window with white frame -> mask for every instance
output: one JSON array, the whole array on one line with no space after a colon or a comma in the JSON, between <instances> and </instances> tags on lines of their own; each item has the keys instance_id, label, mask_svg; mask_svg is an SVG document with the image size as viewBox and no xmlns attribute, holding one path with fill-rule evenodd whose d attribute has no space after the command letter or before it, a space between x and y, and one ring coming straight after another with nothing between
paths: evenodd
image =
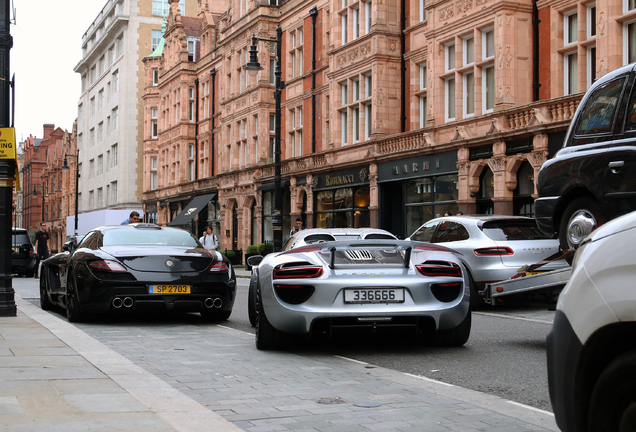
<instances>
[{"instance_id":1,"label":"window with white frame","mask_svg":"<svg viewBox=\"0 0 636 432\"><path fill-rule=\"evenodd\" d=\"M112 166L114 167L118 165L118 144L115 144L111 146L112 160Z\"/></svg>"},{"instance_id":2,"label":"window with white frame","mask_svg":"<svg viewBox=\"0 0 636 432\"><path fill-rule=\"evenodd\" d=\"M113 203L113 204L118 202L118 196L117 181L113 181L115 182L111 182L111 203Z\"/></svg>"},{"instance_id":3,"label":"window with white frame","mask_svg":"<svg viewBox=\"0 0 636 432\"><path fill-rule=\"evenodd\" d=\"M463 51L462 55L463 59L463 66L467 66L473 64L475 58L474 53L475 55L474 44L474 39L473 34L464 38L463 39Z\"/></svg>"},{"instance_id":4,"label":"window with white frame","mask_svg":"<svg viewBox=\"0 0 636 432\"><path fill-rule=\"evenodd\" d=\"M101 143L103 141L104 137L104 126L103 122L100 122L98 125L98 141Z\"/></svg>"},{"instance_id":5,"label":"window with white frame","mask_svg":"<svg viewBox=\"0 0 636 432\"><path fill-rule=\"evenodd\" d=\"M113 130L117 130L118 128L118 107L116 107L112 110L113 126Z\"/></svg>"},{"instance_id":6,"label":"window with white frame","mask_svg":"<svg viewBox=\"0 0 636 432\"><path fill-rule=\"evenodd\" d=\"M153 68L152 73L153 86L158 86L159 82L159 73L158 69L154 69Z\"/></svg>"},{"instance_id":7,"label":"window with white frame","mask_svg":"<svg viewBox=\"0 0 636 432\"><path fill-rule=\"evenodd\" d=\"M103 155L99 155L97 159L97 175L99 175L103 174Z\"/></svg>"},{"instance_id":8,"label":"window with white frame","mask_svg":"<svg viewBox=\"0 0 636 432\"><path fill-rule=\"evenodd\" d=\"M118 71L114 71L112 75L113 88L113 92L118 92L118 85L119 81L118 77L119 77Z\"/></svg>"},{"instance_id":9,"label":"window with white frame","mask_svg":"<svg viewBox=\"0 0 636 432\"><path fill-rule=\"evenodd\" d=\"M341 108L342 106L341 113L341 146L347 145L347 137L348 133L347 116L348 92L348 85L346 81L340 84L341 90Z\"/></svg>"},{"instance_id":10,"label":"window with white frame","mask_svg":"<svg viewBox=\"0 0 636 432\"><path fill-rule=\"evenodd\" d=\"M427 20L427 13L425 8L426 2L425 0L419 0L419 18L420 22Z\"/></svg>"},{"instance_id":11,"label":"window with white frame","mask_svg":"<svg viewBox=\"0 0 636 432\"><path fill-rule=\"evenodd\" d=\"M156 139L158 136L158 122L157 118L158 112L158 108L154 107L152 108L151 109L151 138Z\"/></svg>"},{"instance_id":12,"label":"window with white frame","mask_svg":"<svg viewBox=\"0 0 636 432\"><path fill-rule=\"evenodd\" d=\"M91 128L90 131L90 146L91 148L95 146L95 128Z\"/></svg>"},{"instance_id":13,"label":"window with white frame","mask_svg":"<svg viewBox=\"0 0 636 432\"><path fill-rule=\"evenodd\" d=\"M150 189L152 190L156 190L158 186L157 185L157 157L151 157L150 160Z\"/></svg>"},{"instance_id":14,"label":"window with white frame","mask_svg":"<svg viewBox=\"0 0 636 432\"><path fill-rule=\"evenodd\" d=\"M575 43L578 41L578 19L577 10L575 9L563 14L564 22L564 28L563 32L564 40L564 45L567 45Z\"/></svg>"},{"instance_id":15,"label":"window with white frame","mask_svg":"<svg viewBox=\"0 0 636 432\"><path fill-rule=\"evenodd\" d=\"M587 89L596 81L596 46L595 45L587 47Z\"/></svg>"},{"instance_id":16,"label":"window with white frame","mask_svg":"<svg viewBox=\"0 0 636 432\"><path fill-rule=\"evenodd\" d=\"M345 8L345 11L340 14L341 16L341 34L342 36L341 41L342 45L345 45L348 41L348 14Z\"/></svg>"},{"instance_id":17,"label":"window with white frame","mask_svg":"<svg viewBox=\"0 0 636 432\"><path fill-rule=\"evenodd\" d=\"M352 9L352 40L353 40L357 39L360 35L360 11L359 7L356 7Z\"/></svg>"},{"instance_id":18,"label":"window with white frame","mask_svg":"<svg viewBox=\"0 0 636 432\"><path fill-rule=\"evenodd\" d=\"M105 71L106 66L106 62L105 55L102 55L99 60L99 75L101 76Z\"/></svg>"},{"instance_id":19,"label":"window with white frame","mask_svg":"<svg viewBox=\"0 0 636 432\"><path fill-rule=\"evenodd\" d=\"M299 106L289 110L290 120L290 131L289 135L292 157L303 156L303 131L302 127L303 123L303 112L302 107Z\"/></svg>"},{"instance_id":20,"label":"window with white frame","mask_svg":"<svg viewBox=\"0 0 636 432\"><path fill-rule=\"evenodd\" d=\"M123 34L118 37L116 42L117 48L117 54L118 56L122 56L124 52L124 39Z\"/></svg>"},{"instance_id":21,"label":"window with white frame","mask_svg":"<svg viewBox=\"0 0 636 432\"><path fill-rule=\"evenodd\" d=\"M194 144L189 144L188 147L188 181L193 181L195 178L195 163L194 156L195 158Z\"/></svg>"},{"instance_id":22,"label":"window with white frame","mask_svg":"<svg viewBox=\"0 0 636 432\"><path fill-rule=\"evenodd\" d=\"M359 122L360 117L359 113L359 109L358 106L356 106L352 108L352 128L353 142L354 144L359 142L360 141Z\"/></svg>"},{"instance_id":23,"label":"window with white frame","mask_svg":"<svg viewBox=\"0 0 636 432\"><path fill-rule=\"evenodd\" d=\"M482 30L482 60L494 58L495 52L494 27L490 27Z\"/></svg>"},{"instance_id":24,"label":"window with white frame","mask_svg":"<svg viewBox=\"0 0 636 432\"><path fill-rule=\"evenodd\" d=\"M166 17L170 10L170 0L152 0L152 15ZM185 0L180 0L179 3L180 12L182 16L188 16L185 13Z\"/></svg>"},{"instance_id":25,"label":"window with white frame","mask_svg":"<svg viewBox=\"0 0 636 432\"><path fill-rule=\"evenodd\" d=\"M364 14L365 14L364 18L365 34L366 34L370 33L372 24L372 0L368 0L364 2Z\"/></svg>"},{"instance_id":26,"label":"window with white frame","mask_svg":"<svg viewBox=\"0 0 636 432\"><path fill-rule=\"evenodd\" d=\"M114 63L115 59L116 50L115 48L115 44L113 44L108 50L108 56L109 66L110 66Z\"/></svg>"},{"instance_id":27,"label":"window with white frame","mask_svg":"<svg viewBox=\"0 0 636 432\"><path fill-rule=\"evenodd\" d=\"M475 112L475 97L474 76L474 72L471 71L463 74L463 118L474 116Z\"/></svg>"},{"instance_id":28,"label":"window with white frame","mask_svg":"<svg viewBox=\"0 0 636 432\"><path fill-rule=\"evenodd\" d=\"M586 87L588 88L596 81L596 45L589 45L588 42L586 49L587 54L586 57ZM596 3L591 3L586 5L586 18L587 16L586 32L588 41L596 37Z\"/></svg>"},{"instance_id":29,"label":"window with white frame","mask_svg":"<svg viewBox=\"0 0 636 432\"><path fill-rule=\"evenodd\" d=\"M269 162L273 162L274 160L275 144L275 116L274 114L270 114L269 119L269 135L270 133L269 140Z\"/></svg>"},{"instance_id":30,"label":"window with white frame","mask_svg":"<svg viewBox=\"0 0 636 432\"><path fill-rule=\"evenodd\" d=\"M95 96L94 96L90 98L90 110L91 116L94 116L96 111L96 109Z\"/></svg>"},{"instance_id":31,"label":"window with white frame","mask_svg":"<svg viewBox=\"0 0 636 432\"><path fill-rule=\"evenodd\" d=\"M152 52L156 49L160 42L162 35L162 34L161 30L152 30L151 53Z\"/></svg>"},{"instance_id":32,"label":"window with white frame","mask_svg":"<svg viewBox=\"0 0 636 432\"><path fill-rule=\"evenodd\" d=\"M495 100L495 75L494 64L486 67L482 68L482 95L483 107L482 109L484 113L488 113L493 111Z\"/></svg>"},{"instance_id":33,"label":"window with white frame","mask_svg":"<svg viewBox=\"0 0 636 432\"><path fill-rule=\"evenodd\" d=\"M89 192L89 209L93 209L95 208L94 203L94 191L92 190L90 191Z\"/></svg>"},{"instance_id":34,"label":"window with white frame","mask_svg":"<svg viewBox=\"0 0 636 432\"><path fill-rule=\"evenodd\" d=\"M636 21L632 21L624 24L623 31L624 63L627 64L631 63L636 62Z\"/></svg>"},{"instance_id":35,"label":"window with white frame","mask_svg":"<svg viewBox=\"0 0 636 432\"><path fill-rule=\"evenodd\" d=\"M196 39L188 38L187 43L188 57L188 61L192 62L196 62L197 60L197 46L198 42Z\"/></svg>"},{"instance_id":36,"label":"window with white frame","mask_svg":"<svg viewBox=\"0 0 636 432\"><path fill-rule=\"evenodd\" d=\"M565 94L568 95L574 94L578 92L578 55L576 51L564 55L564 76L565 80L564 85Z\"/></svg>"},{"instance_id":37,"label":"window with white frame","mask_svg":"<svg viewBox=\"0 0 636 432\"><path fill-rule=\"evenodd\" d=\"M98 109L102 109L104 105L104 90L103 88L99 90L98 95Z\"/></svg>"},{"instance_id":38,"label":"window with white frame","mask_svg":"<svg viewBox=\"0 0 636 432\"><path fill-rule=\"evenodd\" d=\"M596 34L596 3L594 2L586 5L586 12L587 18L586 23L587 21L586 29L587 37L588 39L593 38Z\"/></svg>"},{"instance_id":39,"label":"window with white frame","mask_svg":"<svg viewBox=\"0 0 636 432\"><path fill-rule=\"evenodd\" d=\"M445 115L446 121L455 121L455 110L456 106L455 99L455 78L453 77L445 80Z\"/></svg>"},{"instance_id":40,"label":"window with white frame","mask_svg":"<svg viewBox=\"0 0 636 432\"><path fill-rule=\"evenodd\" d=\"M103 207L103 188L98 188L97 191L97 208L99 208Z\"/></svg>"},{"instance_id":41,"label":"window with white frame","mask_svg":"<svg viewBox=\"0 0 636 432\"><path fill-rule=\"evenodd\" d=\"M188 108L188 118L189 122L194 122L195 120L195 108L195 91L194 87L189 87L188 93L189 97Z\"/></svg>"},{"instance_id":42,"label":"window with white frame","mask_svg":"<svg viewBox=\"0 0 636 432\"><path fill-rule=\"evenodd\" d=\"M452 42L445 45L445 70L446 72L451 71L455 69L455 44L456 43Z\"/></svg>"},{"instance_id":43,"label":"window with white frame","mask_svg":"<svg viewBox=\"0 0 636 432\"><path fill-rule=\"evenodd\" d=\"M94 178L95 174L95 160L93 159L92 158L89 162L89 178Z\"/></svg>"},{"instance_id":44,"label":"window with white frame","mask_svg":"<svg viewBox=\"0 0 636 432\"><path fill-rule=\"evenodd\" d=\"M111 159L111 151L109 150L107 150L106 155L106 159L105 170L108 171L111 166L112 168Z\"/></svg>"},{"instance_id":45,"label":"window with white frame","mask_svg":"<svg viewBox=\"0 0 636 432\"><path fill-rule=\"evenodd\" d=\"M259 128L258 115L254 115L252 125L253 125L252 132L252 139L254 151L254 162L258 164L259 158L259 147L258 142Z\"/></svg>"}]
</instances>

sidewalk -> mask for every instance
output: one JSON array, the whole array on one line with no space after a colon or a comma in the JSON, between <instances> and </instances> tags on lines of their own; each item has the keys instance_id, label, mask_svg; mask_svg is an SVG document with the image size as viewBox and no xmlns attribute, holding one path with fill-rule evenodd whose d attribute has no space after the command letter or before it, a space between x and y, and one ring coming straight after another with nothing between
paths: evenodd
<instances>
[{"instance_id":1,"label":"sidewalk","mask_svg":"<svg viewBox=\"0 0 636 432\"><path fill-rule=\"evenodd\" d=\"M41 431L124 431L233 432L243 430L253 432L279 431L346 432L359 431L476 432L558 431L552 414L486 394L408 374L322 353L299 355L291 353L261 352L254 348L253 335L224 326L181 326L168 335L168 329L134 325L126 328L127 338L119 340L116 346L124 352L150 359L158 344L165 343L167 336L174 337L179 351L157 351L144 369L97 340L98 334L113 334L113 330L99 325L84 325L82 330L16 296L18 317L0 317L0 430L4 432ZM208 349L201 351L202 340Z\"/></svg>"},{"instance_id":2,"label":"sidewalk","mask_svg":"<svg viewBox=\"0 0 636 432\"><path fill-rule=\"evenodd\" d=\"M242 430L206 408L71 325L45 312L16 296L18 317L0 317L0 430L4 432L32 431L61 432L107 431L156 432L195 432L204 431L233 432Z\"/></svg>"}]
</instances>

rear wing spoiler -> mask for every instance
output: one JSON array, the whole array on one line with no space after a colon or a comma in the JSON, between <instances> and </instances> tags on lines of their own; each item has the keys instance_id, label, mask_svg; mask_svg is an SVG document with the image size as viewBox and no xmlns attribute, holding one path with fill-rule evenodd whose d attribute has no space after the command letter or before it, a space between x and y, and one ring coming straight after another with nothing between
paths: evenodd
<instances>
[{"instance_id":1,"label":"rear wing spoiler","mask_svg":"<svg viewBox=\"0 0 636 432\"><path fill-rule=\"evenodd\" d=\"M335 269L335 262L336 252L340 251L363 250L378 250L387 251L404 252L403 266L407 269L410 265L410 261L413 251L422 251L445 252L457 254L459 253L442 245L404 240L392 240L383 239L379 240L359 240L343 241L325 242L308 245L286 251L280 254L290 254L310 252L315 252L330 253L329 268Z\"/></svg>"}]
</instances>

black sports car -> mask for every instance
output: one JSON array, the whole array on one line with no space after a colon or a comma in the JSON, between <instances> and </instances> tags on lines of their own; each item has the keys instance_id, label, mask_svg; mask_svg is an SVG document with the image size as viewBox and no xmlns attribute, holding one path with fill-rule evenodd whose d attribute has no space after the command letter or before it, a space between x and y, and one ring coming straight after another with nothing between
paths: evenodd
<instances>
[{"instance_id":1,"label":"black sports car","mask_svg":"<svg viewBox=\"0 0 636 432\"><path fill-rule=\"evenodd\" d=\"M187 312L200 312L202 317L215 321L227 320L231 314L236 292L235 273L227 258L219 253L206 250L193 235L184 230L143 223L126 225L106 226L95 229L87 234L72 252L66 251L53 256L43 262L40 277L40 298L42 309L46 310L57 304L65 308L68 321L80 321L86 312L118 312L131 311L140 308L154 308Z\"/></svg>"}]
</instances>

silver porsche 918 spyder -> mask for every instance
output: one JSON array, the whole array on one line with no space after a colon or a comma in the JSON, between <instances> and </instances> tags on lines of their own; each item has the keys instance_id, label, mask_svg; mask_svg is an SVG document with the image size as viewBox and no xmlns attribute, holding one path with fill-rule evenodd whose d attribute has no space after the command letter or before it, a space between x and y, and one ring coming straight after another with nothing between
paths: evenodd
<instances>
[{"instance_id":1,"label":"silver porsche 918 spyder","mask_svg":"<svg viewBox=\"0 0 636 432\"><path fill-rule=\"evenodd\" d=\"M386 230L368 229L309 229L295 233L286 243L281 252L248 258L253 271L249 290L249 319L256 328L256 347L261 350L283 348L292 334L331 336L333 332L341 330L378 331L385 329L410 331L424 342L431 342L437 345L460 346L467 342L471 330L470 289L467 273L454 251L439 245L399 240Z\"/></svg>"}]
</instances>

